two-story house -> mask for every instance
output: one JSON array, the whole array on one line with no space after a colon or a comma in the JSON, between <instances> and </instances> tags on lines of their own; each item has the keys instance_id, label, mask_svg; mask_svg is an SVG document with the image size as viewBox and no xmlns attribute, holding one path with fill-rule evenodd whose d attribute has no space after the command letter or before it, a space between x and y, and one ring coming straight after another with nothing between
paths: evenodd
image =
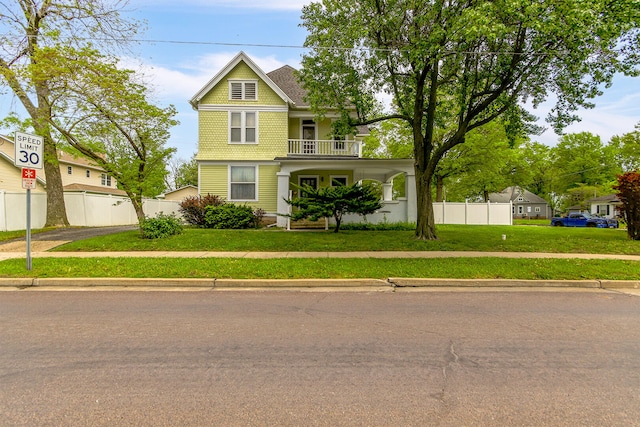
<instances>
[{"instance_id":1,"label":"two-story house","mask_svg":"<svg viewBox=\"0 0 640 427\"><path fill-rule=\"evenodd\" d=\"M295 77L294 69L287 65L267 74L242 51L236 57L213 77L190 101L199 118L199 143L197 157L199 176L199 194L219 195L230 202L243 203L264 210L269 217L289 212L289 206L284 200L296 195L296 185L309 185L316 188L336 184L350 184L364 180L374 180L382 183L384 207L378 213L366 218L373 222L380 220L414 222L416 218L415 176L412 159L370 159L362 157L362 135L332 135L331 122L338 116L329 114L321 121L316 121L305 96L305 92ZM398 200L392 200L393 179L402 173L405 177L406 197ZM287 217L277 216L277 224L284 227L287 223Z\"/></svg>"},{"instance_id":2,"label":"two-story house","mask_svg":"<svg viewBox=\"0 0 640 427\"><path fill-rule=\"evenodd\" d=\"M58 159L64 192L84 192L100 194L125 195L124 191L118 189L116 181L101 168L85 157L72 155L66 152L58 151ZM22 184L21 169L15 166L14 162L15 150L14 141L8 137L0 135L0 190L11 192L22 191ZM37 170L37 187L33 192L44 192L46 185L44 170Z\"/></svg>"}]
</instances>

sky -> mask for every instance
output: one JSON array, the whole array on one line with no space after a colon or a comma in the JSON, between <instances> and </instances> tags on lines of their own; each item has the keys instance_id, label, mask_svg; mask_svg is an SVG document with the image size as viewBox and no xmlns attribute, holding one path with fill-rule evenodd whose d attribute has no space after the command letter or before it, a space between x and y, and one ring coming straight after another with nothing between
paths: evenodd
<instances>
[{"instance_id":1,"label":"sky","mask_svg":"<svg viewBox=\"0 0 640 427\"><path fill-rule=\"evenodd\" d=\"M197 150L197 114L188 101L223 67L240 51L245 51L266 73L287 64L298 69L303 51L301 47L306 37L306 30L300 26L301 9L310 0L131 0L125 14L145 23L131 56L122 58L122 64L128 68L139 69L145 73L146 80L154 89L154 101L161 106L172 104L177 108L180 124L172 129L168 145L177 148L177 158L188 160ZM631 132L640 120L640 78L630 78L619 76L603 95L595 100L596 108L577 112L583 120L567 128L566 133L587 131L600 136L604 144L613 136ZM12 111L25 115L14 96L2 96L0 100L0 118ZM559 138L551 129L531 139L553 147ZM552 105L548 102L532 112L543 119ZM12 130L0 129L5 134Z\"/></svg>"}]
</instances>

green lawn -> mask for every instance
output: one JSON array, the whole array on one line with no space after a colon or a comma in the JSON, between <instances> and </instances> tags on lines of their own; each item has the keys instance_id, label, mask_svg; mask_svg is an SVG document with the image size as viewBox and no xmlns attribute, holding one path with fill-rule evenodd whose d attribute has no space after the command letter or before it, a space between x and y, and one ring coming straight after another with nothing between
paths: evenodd
<instances>
[{"instance_id":1,"label":"green lawn","mask_svg":"<svg viewBox=\"0 0 640 427\"><path fill-rule=\"evenodd\" d=\"M26 271L24 259L3 261L0 265L0 277L118 277L147 278L225 278L246 279L371 278L385 279L391 277L497 279L549 280L553 279L576 280L583 279L640 280L640 262L613 260L541 259L471 258L418 259L302 258L264 259L220 258L109 258L88 259L84 258L35 258L32 271Z\"/></svg>"},{"instance_id":2,"label":"green lawn","mask_svg":"<svg viewBox=\"0 0 640 427\"><path fill-rule=\"evenodd\" d=\"M608 229L513 226L483 226L441 225L437 228L440 240L436 241L416 241L412 231L361 231L345 230L338 233L321 231L305 232L290 232L279 230L230 230L186 229L183 234L164 239L150 240L141 239L137 230L74 242L58 247L55 251L271 251L299 252L304 251L338 251L342 252L361 251L482 251L627 254L640 254L640 242L628 240L625 230Z\"/></svg>"},{"instance_id":3,"label":"green lawn","mask_svg":"<svg viewBox=\"0 0 640 427\"><path fill-rule=\"evenodd\" d=\"M316 258L257 259L229 258L104 258L90 259L69 257L61 259L37 258L33 260L33 271L26 271L24 259L0 262L0 277L104 277L286 279L313 278L372 278L407 277L440 278L579 279L640 280L640 262L615 260L474 258L400 259L380 259L354 258L338 259ZM54 249L60 251L271 251L299 252L312 251L469 251L640 254L640 242L628 240L625 230L563 228L535 226L480 226L440 225L438 230L440 241L415 241L412 231L360 231L346 230L339 233L325 232L288 232L280 230L220 230L188 229L181 235L159 240L142 240L136 230L74 242Z\"/></svg>"}]
</instances>

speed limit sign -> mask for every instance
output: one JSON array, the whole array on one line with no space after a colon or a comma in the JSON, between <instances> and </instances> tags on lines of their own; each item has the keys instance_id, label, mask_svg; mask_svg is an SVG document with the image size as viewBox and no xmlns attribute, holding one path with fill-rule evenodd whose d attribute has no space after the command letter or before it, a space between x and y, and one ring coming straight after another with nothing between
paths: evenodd
<instances>
[{"instance_id":1,"label":"speed limit sign","mask_svg":"<svg viewBox=\"0 0 640 427\"><path fill-rule=\"evenodd\" d=\"M42 169L43 163L44 138L40 136L19 132L15 132L15 166L23 168L29 168Z\"/></svg>"}]
</instances>

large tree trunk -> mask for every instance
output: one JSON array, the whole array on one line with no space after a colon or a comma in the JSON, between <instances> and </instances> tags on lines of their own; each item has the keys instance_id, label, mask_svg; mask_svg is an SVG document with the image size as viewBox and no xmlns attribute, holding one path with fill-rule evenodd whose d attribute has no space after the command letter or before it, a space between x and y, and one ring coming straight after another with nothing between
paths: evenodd
<instances>
[{"instance_id":1,"label":"large tree trunk","mask_svg":"<svg viewBox=\"0 0 640 427\"><path fill-rule=\"evenodd\" d=\"M44 168L46 183L47 205L45 227L69 227L64 198L64 193L58 159L56 146L51 137L48 131L42 132L41 130L40 135L45 134L44 139Z\"/></svg>"},{"instance_id":2,"label":"large tree trunk","mask_svg":"<svg viewBox=\"0 0 640 427\"><path fill-rule=\"evenodd\" d=\"M417 221L415 235L416 239L423 240L438 240L436 232L432 197L431 192L432 173L424 172L415 167L416 179L417 211Z\"/></svg>"},{"instance_id":3,"label":"large tree trunk","mask_svg":"<svg viewBox=\"0 0 640 427\"><path fill-rule=\"evenodd\" d=\"M145 219L146 218L143 210L143 206L142 197L139 197L135 195L128 193L128 195L130 199L135 210L139 225L143 225L142 224Z\"/></svg>"}]
</instances>

